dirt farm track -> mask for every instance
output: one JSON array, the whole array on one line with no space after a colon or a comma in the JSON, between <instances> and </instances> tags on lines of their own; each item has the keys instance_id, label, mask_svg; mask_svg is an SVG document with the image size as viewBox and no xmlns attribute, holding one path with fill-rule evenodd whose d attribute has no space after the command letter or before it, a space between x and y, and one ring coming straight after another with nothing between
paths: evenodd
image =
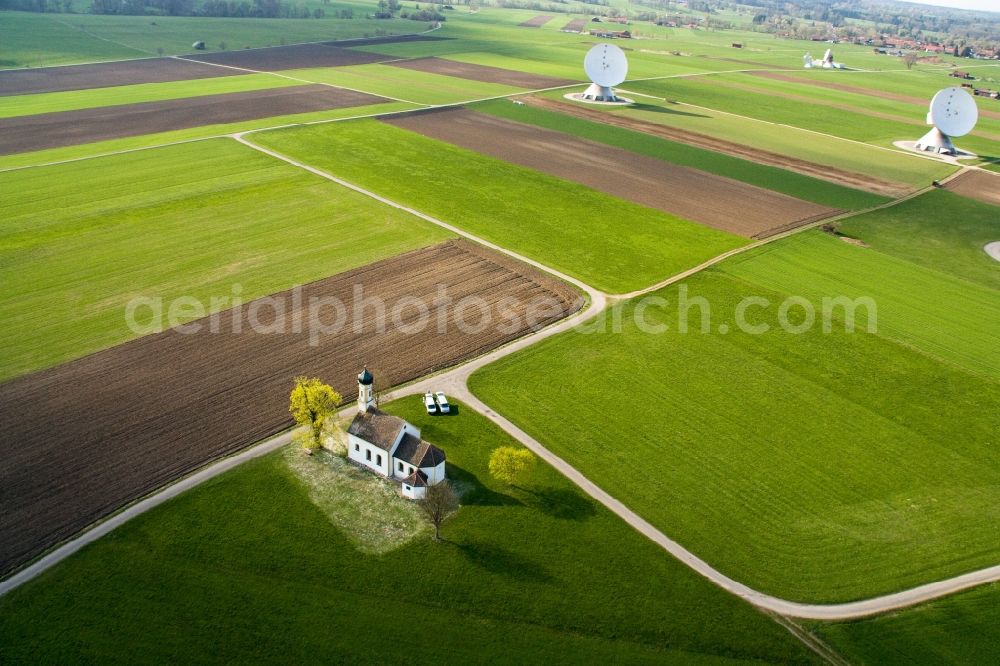
<instances>
[{"instance_id":1,"label":"dirt farm track","mask_svg":"<svg viewBox=\"0 0 1000 666\"><path fill-rule=\"evenodd\" d=\"M835 213L832 209L741 182L549 130L462 109L444 111L420 112L385 118L385 122L500 159L579 183L614 196L729 232L749 237L766 235L774 230L790 228Z\"/></svg>"},{"instance_id":2,"label":"dirt farm track","mask_svg":"<svg viewBox=\"0 0 1000 666\"><path fill-rule=\"evenodd\" d=\"M253 303L219 315L215 333L204 319L201 332L184 334L174 329L155 334L43 371L0 384L0 573L6 573L116 509L220 456L232 453L291 425L286 404L294 375L317 376L331 383L349 401L356 392L355 376L364 362L386 385L402 383L495 348L528 332L526 314L534 310L538 326L566 316L583 305L577 294L567 286L535 270L466 241L451 241L362 267L304 286L297 300L292 291L271 297L286 305L284 331L255 332L250 325ZM381 333L376 330L377 305L363 307L361 316L352 318L356 284L364 287L364 298L382 298L388 312L412 296L430 305L443 284L452 300L480 296L506 324L463 333L455 326L460 317L475 325L479 317L451 307L444 318L433 309L433 322L420 332L389 324ZM337 298L348 307L345 327L322 337L316 346L309 345L310 298ZM418 309L397 307L402 324L413 324ZM261 324L275 323L275 309L268 305L256 319ZM333 308L319 318L330 325Z\"/></svg>"}]
</instances>

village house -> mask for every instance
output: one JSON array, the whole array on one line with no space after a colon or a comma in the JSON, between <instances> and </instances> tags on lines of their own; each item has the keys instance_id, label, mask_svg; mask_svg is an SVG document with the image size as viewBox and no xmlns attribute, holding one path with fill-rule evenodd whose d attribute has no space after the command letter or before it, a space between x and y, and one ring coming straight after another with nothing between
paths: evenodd
<instances>
[{"instance_id":1,"label":"village house","mask_svg":"<svg viewBox=\"0 0 1000 666\"><path fill-rule=\"evenodd\" d=\"M372 374L365 368L358 376L358 411L348 429L348 458L353 461L385 477L400 483L402 496L416 500L425 497L427 487L436 485L445 479L445 454L441 449L421 439L419 429L403 419L380 411L375 405Z\"/></svg>"}]
</instances>

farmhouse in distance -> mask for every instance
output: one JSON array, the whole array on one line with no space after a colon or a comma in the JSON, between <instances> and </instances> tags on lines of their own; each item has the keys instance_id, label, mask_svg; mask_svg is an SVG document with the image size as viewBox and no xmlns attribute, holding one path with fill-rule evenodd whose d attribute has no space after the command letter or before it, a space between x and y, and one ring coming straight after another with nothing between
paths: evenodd
<instances>
[{"instance_id":1,"label":"farmhouse in distance","mask_svg":"<svg viewBox=\"0 0 1000 666\"><path fill-rule=\"evenodd\" d=\"M380 411L375 405L373 386L374 376L365 368L358 376L358 411L348 429L348 455L349 459L389 479L397 480L401 483L403 496L415 500L423 499L427 487L436 485L445 479L445 453L439 448L421 439L419 429L403 419Z\"/></svg>"}]
</instances>

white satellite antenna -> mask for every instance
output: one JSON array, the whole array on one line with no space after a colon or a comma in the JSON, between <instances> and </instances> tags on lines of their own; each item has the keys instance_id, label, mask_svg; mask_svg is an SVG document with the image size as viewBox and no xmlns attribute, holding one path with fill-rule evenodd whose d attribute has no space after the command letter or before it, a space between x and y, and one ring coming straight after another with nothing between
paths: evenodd
<instances>
[{"instance_id":1,"label":"white satellite antenna","mask_svg":"<svg viewBox=\"0 0 1000 666\"><path fill-rule=\"evenodd\" d=\"M589 50L584 59L584 70L592 82L583 94L582 99L603 102L618 102L622 101L614 94L613 87L622 83L627 76L628 66L625 54L618 46L607 43L598 43Z\"/></svg>"},{"instance_id":2,"label":"white satellite antenna","mask_svg":"<svg viewBox=\"0 0 1000 666\"><path fill-rule=\"evenodd\" d=\"M953 155L959 152L951 141L952 138L967 135L974 127L978 119L978 109L974 98L960 87L950 87L939 91L932 97L926 123L935 126L915 144L917 150Z\"/></svg>"},{"instance_id":3,"label":"white satellite antenna","mask_svg":"<svg viewBox=\"0 0 1000 666\"><path fill-rule=\"evenodd\" d=\"M833 61L832 49L827 49L824 54L822 60L815 60L808 51L803 57L804 68L810 69L814 68L831 69L845 69L844 64Z\"/></svg>"}]
</instances>

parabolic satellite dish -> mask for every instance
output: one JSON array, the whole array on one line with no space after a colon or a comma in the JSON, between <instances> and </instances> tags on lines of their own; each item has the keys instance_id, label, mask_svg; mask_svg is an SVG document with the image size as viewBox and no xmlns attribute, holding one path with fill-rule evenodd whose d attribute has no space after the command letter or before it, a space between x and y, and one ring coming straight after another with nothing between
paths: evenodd
<instances>
[{"instance_id":1,"label":"parabolic satellite dish","mask_svg":"<svg viewBox=\"0 0 1000 666\"><path fill-rule=\"evenodd\" d=\"M621 84L627 76L628 66L625 54L619 47L613 44L601 43L592 47L585 56L584 63L585 72L592 82L604 87L612 87Z\"/></svg>"},{"instance_id":2,"label":"parabolic satellite dish","mask_svg":"<svg viewBox=\"0 0 1000 666\"><path fill-rule=\"evenodd\" d=\"M628 64L625 54L618 46L606 43L595 44L584 57L584 69L592 84L583 94L583 99L606 102L619 102L611 87L621 84L625 79L628 71Z\"/></svg>"},{"instance_id":3,"label":"parabolic satellite dish","mask_svg":"<svg viewBox=\"0 0 1000 666\"><path fill-rule=\"evenodd\" d=\"M919 150L956 155L957 150L951 141L951 137L965 136L974 128L978 119L978 109L974 98L960 87L950 87L939 91L932 99L927 117L927 123L935 127L918 141L916 146Z\"/></svg>"}]
</instances>

